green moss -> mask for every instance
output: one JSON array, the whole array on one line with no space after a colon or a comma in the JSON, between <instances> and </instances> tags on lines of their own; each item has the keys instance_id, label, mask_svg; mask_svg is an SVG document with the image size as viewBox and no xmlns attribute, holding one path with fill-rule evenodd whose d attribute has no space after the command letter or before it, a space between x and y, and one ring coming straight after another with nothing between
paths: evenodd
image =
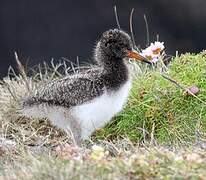
<instances>
[{"instance_id":1,"label":"green moss","mask_svg":"<svg viewBox=\"0 0 206 180\"><path fill-rule=\"evenodd\" d=\"M118 137L127 137L134 142L138 142L146 139L150 139L152 135L157 141L169 144L177 143L181 144L185 142L197 140L200 133L206 130L206 105L194 97L185 95L183 90L179 88L172 83L165 79L156 71L151 71L153 72L145 73L134 80L128 104L124 110L109 124L103 129L99 131L95 134L95 138L100 139L104 138L111 139ZM195 85L201 90L197 97L206 102L206 57L203 52L197 55L191 54L182 55L173 59L168 71L168 75L182 85L187 87Z\"/></svg>"}]
</instances>

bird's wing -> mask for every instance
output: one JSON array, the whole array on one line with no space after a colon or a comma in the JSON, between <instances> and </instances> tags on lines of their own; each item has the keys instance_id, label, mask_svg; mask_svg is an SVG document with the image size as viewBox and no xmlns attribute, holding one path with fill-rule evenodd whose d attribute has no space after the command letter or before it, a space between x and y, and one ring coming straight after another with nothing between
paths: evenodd
<instances>
[{"instance_id":1,"label":"bird's wing","mask_svg":"<svg viewBox=\"0 0 206 180\"><path fill-rule=\"evenodd\" d=\"M35 95L33 96L29 99L27 101L30 105L35 104L46 103L54 105L59 105L64 106L70 108L70 107L78 105L91 100L96 97L104 93L104 85L99 74L91 72L81 74L72 76L72 77L65 78L51 82L36 91Z\"/></svg>"}]
</instances>

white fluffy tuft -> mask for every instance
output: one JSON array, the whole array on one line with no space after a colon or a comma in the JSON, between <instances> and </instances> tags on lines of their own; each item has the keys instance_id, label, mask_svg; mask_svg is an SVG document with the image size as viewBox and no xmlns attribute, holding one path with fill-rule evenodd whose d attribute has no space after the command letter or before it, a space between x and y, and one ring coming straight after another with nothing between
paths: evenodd
<instances>
[{"instance_id":1,"label":"white fluffy tuft","mask_svg":"<svg viewBox=\"0 0 206 180\"><path fill-rule=\"evenodd\" d=\"M21 113L28 117L43 118L48 118L53 124L62 129L66 131L70 129L69 124L70 121L75 121L71 118L75 118L76 123L80 126L81 132L81 139L87 139L91 134L93 132L97 129L102 127L111 120L114 115L121 111L126 101L129 94L130 86L130 81L128 81L117 91L113 91L109 92L105 91L105 93L99 97L96 98L91 101L78 106L76 106L70 109L58 106L36 105L29 107L24 108Z\"/></svg>"},{"instance_id":2,"label":"white fluffy tuft","mask_svg":"<svg viewBox=\"0 0 206 180\"><path fill-rule=\"evenodd\" d=\"M93 131L102 127L111 120L112 117L116 114L122 110L123 106L125 103L129 94L130 86L130 81L129 81L123 85L118 91L106 92L101 96L96 98L88 103L86 103L82 105L74 107L72 110L73 115L77 118L81 125L82 131L82 139L86 139L90 136Z\"/></svg>"}]
</instances>

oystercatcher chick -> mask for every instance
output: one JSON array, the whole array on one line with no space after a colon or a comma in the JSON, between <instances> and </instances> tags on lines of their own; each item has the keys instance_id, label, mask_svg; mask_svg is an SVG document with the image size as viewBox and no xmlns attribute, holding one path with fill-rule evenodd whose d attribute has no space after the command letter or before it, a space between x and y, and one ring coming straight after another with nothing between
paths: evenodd
<instances>
[{"instance_id":1,"label":"oystercatcher chick","mask_svg":"<svg viewBox=\"0 0 206 180\"><path fill-rule=\"evenodd\" d=\"M113 116L122 110L123 107L127 100L129 93L131 83L127 66L124 61L125 59L132 58L143 62L150 63L147 59L143 57L133 50L130 36L124 31L117 29L112 29L103 33L95 48L94 59L98 66L94 68L56 80L52 81L37 89L35 93L29 97L25 98L22 102L22 109L21 111L25 116L37 118L48 118L52 123L70 134L74 142L75 143L80 144L84 140L90 137L90 136L95 130L100 128L110 121Z\"/></svg>"}]
</instances>

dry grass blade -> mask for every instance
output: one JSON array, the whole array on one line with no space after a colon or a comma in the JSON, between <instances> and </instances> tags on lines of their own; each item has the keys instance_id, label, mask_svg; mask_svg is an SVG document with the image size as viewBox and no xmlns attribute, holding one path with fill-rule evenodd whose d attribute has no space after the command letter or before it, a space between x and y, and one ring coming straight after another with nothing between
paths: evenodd
<instances>
[{"instance_id":1,"label":"dry grass blade","mask_svg":"<svg viewBox=\"0 0 206 180\"><path fill-rule=\"evenodd\" d=\"M5 84L8 90L11 95L11 96L14 100L15 101L17 102L18 101L16 95L15 97L15 93L13 93L12 89L11 91L11 86L5 81L3 79L3 81Z\"/></svg>"},{"instance_id":2,"label":"dry grass blade","mask_svg":"<svg viewBox=\"0 0 206 180\"><path fill-rule=\"evenodd\" d=\"M22 75L23 79L24 80L28 91L31 91L28 80L26 72L24 67L19 59L18 54L17 56L17 52L13 53L15 54L15 57L18 69L20 74Z\"/></svg>"},{"instance_id":3,"label":"dry grass blade","mask_svg":"<svg viewBox=\"0 0 206 180\"><path fill-rule=\"evenodd\" d=\"M77 65L78 72L80 72L80 68L79 57L78 56L76 57Z\"/></svg>"},{"instance_id":4,"label":"dry grass blade","mask_svg":"<svg viewBox=\"0 0 206 180\"><path fill-rule=\"evenodd\" d=\"M149 29L148 24L148 23L146 15L144 15L145 24L146 28L147 36L147 43L146 43L148 47L150 43Z\"/></svg>"},{"instance_id":5,"label":"dry grass blade","mask_svg":"<svg viewBox=\"0 0 206 180\"><path fill-rule=\"evenodd\" d=\"M133 48L138 51L140 52L140 51L136 45L134 37L133 28L133 18L134 8L133 8L130 14L130 31L132 40Z\"/></svg>"},{"instance_id":6,"label":"dry grass blade","mask_svg":"<svg viewBox=\"0 0 206 180\"><path fill-rule=\"evenodd\" d=\"M118 28L119 29L121 29L118 16L116 5L115 4L114 9L115 17Z\"/></svg>"}]
</instances>

